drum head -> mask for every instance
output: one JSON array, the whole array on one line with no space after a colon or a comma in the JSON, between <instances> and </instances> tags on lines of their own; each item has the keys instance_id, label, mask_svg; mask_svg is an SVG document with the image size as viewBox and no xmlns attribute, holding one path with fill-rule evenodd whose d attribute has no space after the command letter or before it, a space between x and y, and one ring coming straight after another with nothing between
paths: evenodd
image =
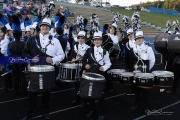
<instances>
[{"instance_id":1,"label":"drum head","mask_svg":"<svg viewBox=\"0 0 180 120\"><path fill-rule=\"evenodd\" d=\"M151 73L138 73L134 75L135 78L148 79L154 79L154 75Z\"/></svg>"},{"instance_id":2,"label":"drum head","mask_svg":"<svg viewBox=\"0 0 180 120\"><path fill-rule=\"evenodd\" d=\"M154 71L151 73L155 75L153 76L162 77L173 77L174 75L175 74L169 71Z\"/></svg>"},{"instance_id":3,"label":"drum head","mask_svg":"<svg viewBox=\"0 0 180 120\"><path fill-rule=\"evenodd\" d=\"M126 77L133 77L134 75L134 73L132 72L125 72L121 73L121 76Z\"/></svg>"},{"instance_id":4,"label":"drum head","mask_svg":"<svg viewBox=\"0 0 180 120\"><path fill-rule=\"evenodd\" d=\"M114 73L119 74L126 71L125 70L125 69L112 69L107 72L108 73L113 73L116 74Z\"/></svg>"},{"instance_id":5,"label":"drum head","mask_svg":"<svg viewBox=\"0 0 180 120\"><path fill-rule=\"evenodd\" d=\"M133 71L134 74L139 73L143 73L139 70L137 70Z\"/></svg>"},{"instance_id":6,"label":"drum head","mask_svg":"<svg viewBox=\"0 0 180 120\"><path fill-rule=\"evenodd\" d=\"M29 69L30 72L47 72L54 71L55 70L54 66L48 65L32 65L34 66L30 66Z\"/></svg>"},{"instance_id":7,"label":"drum head","mask_svg":"<svg viewBox=\"0 0 180 120\"><path fill-rule=\"evenodd\" d=\"M87 80L98 81L104 81L105 79L105 77L99 74L87 72L83 74L82 77L83 78Z\"/></svg>"}]
</instances>

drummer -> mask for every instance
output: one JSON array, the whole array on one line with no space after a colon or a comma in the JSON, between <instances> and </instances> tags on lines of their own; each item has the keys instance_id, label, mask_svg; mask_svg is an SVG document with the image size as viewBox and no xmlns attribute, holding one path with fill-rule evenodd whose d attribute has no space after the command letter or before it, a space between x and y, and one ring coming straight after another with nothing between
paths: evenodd
<instances>
[{"instance_id":1,"label":"drummer","mask_svg":"<svg viewBox=\"0 0 180 120\"><path fill-rule=\"evenodd\" d=\"M76 63L80 64L84 55L86 51L89 47L89 46L85 44L85 35L86 35L85 31L80 31L77 36L77 40L78 44L76 44L75 43L74 48L71 53L70 58L70 59L72 63ZM77 94L76 95L76 99L71 103L78 103L80 100L80 96ZM75 86L76 94L77 92L78 94L79 86L79 82L77 82L76 81ZM80 72L80 76L81 76L83 71L85 68L83 67ZM85 103L83 103L82 106L83 107Z\"/></svg>"},{"instance_id":2,"label":"drummer","mask_svg":"<svg viewBox=\"0 0 180 120\"><path fill-rule=\"evenodd\" d=\"M96 32L95 32L93 36L93 42L95 46L93 48L89 48L86 52L83 58L82 63L83 61L83 66L85 66L86 70L86 72L90 72L99 74L104 75L105 71L110 68L111 64L108 51L107 51L101 47L102 41L102 32L100 31ZM102 98L98 99L99 107L100 114L98 120L104 120L106 116L106 109L104 103L105 105L104 97L100 97ZM90 110L86 115L87 117L91 117L94 113L96 113L95 99L91 99L90 101L89 99L89 104Z\"/></svg>"},{"instance_id":3,"label":"drummer","mask_svg":"<svg viewBox=\"0 0 180 120\"><path fill-rule=\"evenodd\" d=\"M63 51L62 47L58 39L52 37L49 33L51 26L51 19L49 18L44 18L41 23L40 26L41 31L40 32L36 37L36 41L35 42L34 37L30 37L30 39L28 40L23 52L23 55L28 56L33 56L34 58L33 62L36 63L40 64L44 63L46 65L57 65L64 59L65 55ZM38 91L34 91L33 88L29 87L30 88L29 91L27 107L26 109L25 116L23 119L24 120L28 120L32 118L33 114L36 104L37 97ZM50 99L50 94L51 90L47 90L42 93L42 101L41 105L44 119L49 120L50 118L49 110L50 106L49 107ZM30 85L31 87L31 84Z\"/></svg>"},{"instance_id":4,"label":"drummer","mask_svg":"<svg viewBox=\"0 0 180 120\"><path fill-rule=\"evenodd\" d=\"M155 63L155 58L154 53L151 47L147 46L144 42L144 40L143 31L137 31L135 35L136 44L138 44L133 47L134 65L134 69L137 70L141 70L139 71L147 73L151 70ZM144 111L144 112L146 115L149 110L148 109L148 89L144 89L136 87L135 94L136 98L135 101L135 105L130 108L132 110L134 110L138 108L138 107L142 107Z\"/></svg>"},{"instance_id":5,"label":"drummer","mask_svg":"<svg viewBox=\"0 0 180 120\"><path fill-rule=\"evenodd\" d=\"M110 26L108 31L108 35L111 39L113 41L114 47L116 44L119 48L119 38L116 34L116 32L118 25L115 23L117 22L114 23ZM114 91L113 84L110 80L107 80L106 88L107 88L109 93L112 93ZM111 58L111 62L112 64L111 68L113 68L114 60L116 59Z\"/></svg>"},{"instance_id":6,"label":"drummer","mask_svg":"<svg viewBox=\"0 0 180 120\"><path fill-rule=\"evenodd\" d=\"M125 56L125 68L127 72L133 72L133 60L132 62L133 58L132 60L133 55L132 57L132 51L131 51L133 48L134 46L135 48L136 42L134 39L134 32L132 28L131 28L127 30L127 36L129 40L130 41L126 43L125 48L126 53Z\"/></svg>"},{"instance_id":7,"label":"drummer","mask_svg":"<svg viewBox=\"0 0 180 120\"><path fill-rule=\"evenodd\" d=\"M125 47L126 54L125 55L125 70L128 72L133 72L134 67L133 66L133 61L132 56L133 58L132 51L133 47L136 45L136 41L134 39L134 32L132 28L129 28L127 31L127 36L129 40L126 44ZM131 91L127 94L131 94L134 93L135 86L133 84Z\"/></svg>"}]
</instances>

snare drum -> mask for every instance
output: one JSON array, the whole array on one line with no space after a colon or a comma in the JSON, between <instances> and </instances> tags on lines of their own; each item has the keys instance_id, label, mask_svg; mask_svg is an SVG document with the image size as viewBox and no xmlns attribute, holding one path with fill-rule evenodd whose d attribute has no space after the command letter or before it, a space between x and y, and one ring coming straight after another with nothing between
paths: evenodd
<instances>
[{"instance_id":1,"label":"snare drum","mask_svg":"<svg viewBox=\"0 0 180 120\"><path fill-rule=\"evenodd\" d=\"M137 87L148 89L153 87L154 79L154 75L150 73L136 73L134 76L134 81L132 82L136 84L136 88Z\"/></svg>"},{"instance_id":2,"label":"snare drum","mask_svg":"<svg viewBox=\"0 0 180 120\"><path fill-rule=\"evenodd\" d=\"M75 82L79 81L80 75L79 73L82 68L82 64L76 64L66 63L62 63L60 64L59 73L59 79L64 82Z\"/></svg>"},{"instance_id":3,"label":"snare drum","mask_svg":"<svg viewBox=\"0 0 180 120\"><path fill-rule=\"evenodd\" d=\"M52 91L53 87L55 87L55 68L54 66L46 65L33 65L35 66L30 66L28 71L26 73L25 71L26 80L29 81L30 81L29 87L29 91L36 92L43 92Z\"/></svg>"},{"instance_id":4,"label":"snare drum","mask_svg":"<svg viewBox=\"0 0 180 120\"><path fill-rule=\"evenodd\" d=\"M105 83L105 77L99 74L87 72L83 74L82 77L81 79L80 77L80 96L86 98L93 99L97 99L101 97L102 97L103 92Z\"/></svg>"},{"instance_id":5,"label":"snare drum","mask_svg":"<svg viewBox=\"0 0 180 120\"><path fill-rule=\"evenodd\" d=\"M155 78L154 83L155 86L162 87L172 87L173 86L174 74L174 73L167 71L153 71L152 74L154 74Z\"/></svg>"},{"instance_id":6,"label":"snare drum","mask_svg":"<svg viewBox=\"0 0 180 120\"><path fill-rule=\"evenodd\" d=\"M120 74L126 71L123 69L112 69L107 72L108 76L108 80L109 79L112 81L119 81L120 79Z\"/></svg>"},{"instance_id":7,"label":"snare drum","mask_svg":"<svg viewBox=\"0 0 180 120\"><path fill-rule=\"evenodd\" d=\"M124 84L125 85L132 85L133 83L134 77L134 73L132 72L124 72L122 73L121 74L121 79L120 83Z\"/></svg>"}]
</instances>

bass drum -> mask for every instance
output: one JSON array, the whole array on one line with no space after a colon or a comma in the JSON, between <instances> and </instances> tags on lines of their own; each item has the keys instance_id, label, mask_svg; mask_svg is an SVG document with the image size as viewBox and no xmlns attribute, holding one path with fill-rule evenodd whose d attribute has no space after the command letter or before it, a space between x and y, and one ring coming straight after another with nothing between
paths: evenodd
<instances>
[{"instance_id":1,"label":"bass drum","mask_svg":"<svg viewBox=\"0 0 180 120\"><path fill-rule=\"evenodd\" d=\"M179 55L180 51L180 34L173 34L169 36L169 40L167 44L168 50L168 52L173 53L178 53Z\"/></svg>"},{"instance_id":2,"label":"bass drum","mask_svg":"<svg viewBox=\"0 0 180 120\"><path fill-rule=\"evenodd\" d=\"M164 33L160 35L159 34L159 38L157 34L154 40L154 45L156 50L160 53L167 53L168 51L167 43L168 43L169 38L169 34L168 33Z\"/></svg>"},{"instance_id":3,"label":"bass drum","mask_svg":"<svg viewBox=\"0 0 180 120\"><path fill-rule=\"evenodd\" d=\"M103 34L102 41L102 48L108 51L110 55L110 58L117 58L118 57L120 53L120 49L119 45L114 45L112 39L108 36L110 35L105 34L104 36Z\"/></svg>"},{"instance_id":4,"label":"bass drum","mask_svg":"<svg viewBox=\"0 0 180 120\"><path fill-rule=\"evenodd\" d=\"M25 76L27 81L29 81L29 91L34 92L43 92L52 91L55 86L55 67L50 65L32 65L34 66L30 66L28 71L25 72Z\"/></svg>"},{"instance_id":5,"label":"bass drum","mask_svg":"<svg viewBox=\"0 0 180 120\"><path fill-rule=\"evenodd\" d=\"M93 99L97 99L102 97L104 88L105 86L105 77L99 74L89 72L85 72L87 73L84 73L80 79L80 93L79 93L81 97L86 98Z\"/></svg>"}]
</instances>

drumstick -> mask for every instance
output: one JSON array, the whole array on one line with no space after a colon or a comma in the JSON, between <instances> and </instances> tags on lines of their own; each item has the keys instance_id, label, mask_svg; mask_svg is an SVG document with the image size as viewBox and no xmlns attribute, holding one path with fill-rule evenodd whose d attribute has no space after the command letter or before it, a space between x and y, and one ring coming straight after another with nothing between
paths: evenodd
<instances>
[{"instance_id":1,"label":"drumstick","mask_svg":"<svg viewBox=\"0 0 180 120\"><path fill-rule=\"evenodd\" d=\"M4 76L10 73L11 72L12 72L12 70L8 72L7 72L1 75L2 76Z\"/></svg>"},{"instance_id":2,"label":"drumstick","mask_svg":"<svg viewBox=\"0 0 180 120\"><path fill-rule=\"evenodd\" d=\"M167 62L166 62L164 70L166 70L167 64Z\"/></svg>"},{"instance_id":3,"label":"drumstick","mask_svg":"<svg viewBox=\"0 0 180 120\"><path fill-rule=\"evenodd\" d=\"M161 56L161 64L162 62L162 54Z\"/></svg>"}]
</instances>

